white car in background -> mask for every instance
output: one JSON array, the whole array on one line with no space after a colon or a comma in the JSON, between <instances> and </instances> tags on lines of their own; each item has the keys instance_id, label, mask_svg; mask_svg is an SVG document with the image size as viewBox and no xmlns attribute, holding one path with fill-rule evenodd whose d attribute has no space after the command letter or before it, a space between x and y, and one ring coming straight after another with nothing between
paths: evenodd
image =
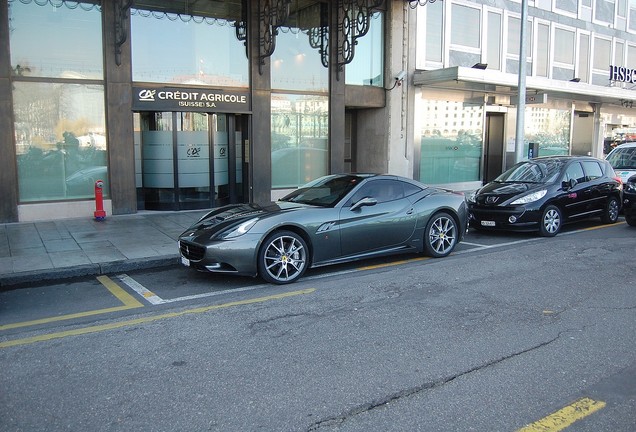
<instances>
[{"instance_id":1,"label":"white car in background","mask_svg":"<svg viewBox=\"0 0 636 432\"><path fill-rule=\"evenodd\" d=\"M622 144L615 148L606 156L606 160L612 165L617 176L619 176L623 183L627 183L627 181L631 176L636 174L636 142L632 142L628 143Z\"/></svg>"}]
</instances>

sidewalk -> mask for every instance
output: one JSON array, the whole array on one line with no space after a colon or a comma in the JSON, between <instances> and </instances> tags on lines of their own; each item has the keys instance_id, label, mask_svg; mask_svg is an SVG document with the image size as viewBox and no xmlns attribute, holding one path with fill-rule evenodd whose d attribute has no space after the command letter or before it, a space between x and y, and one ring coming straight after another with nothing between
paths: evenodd
<instances>
[{"instance_id":1,"label":"sidewalk","mask_svg":"<svg viewBox=\"0 0 636 432\"><path fill-rule=\"evenodd\" d=\"M102 222L90 218L55 220L57 221L0 224L0 289L22 283L63 279L71 277L97 275L170 265L178 263L177 237L207 211L204 210L174 212L142 212L131 215L108 216Z\"/></svg>"}]
</instances>

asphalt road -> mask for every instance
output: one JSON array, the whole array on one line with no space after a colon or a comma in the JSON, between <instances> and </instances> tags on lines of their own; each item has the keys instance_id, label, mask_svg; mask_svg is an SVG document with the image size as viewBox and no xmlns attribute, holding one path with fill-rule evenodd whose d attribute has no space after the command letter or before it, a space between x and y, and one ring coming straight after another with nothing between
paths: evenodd
<instances>
[{"instance_id":1,"label":"asphalt road","mask_svg":"<svg viewBox=\"0 0 636 432\"><path fill-rule=\"evenodd\" d=\"M412 255L311 271L296 284L275 287L250 278L232 278L201 274L179 267L30 287L0 293L0 430L7 431L512 431L636 431L636 284L632 257L636 242L636 230L623 223L602 228L580 223L551 240L528 235L491 235L472 231L456 253L444 259L425 259Z\"/></svg>"}]
</instances>

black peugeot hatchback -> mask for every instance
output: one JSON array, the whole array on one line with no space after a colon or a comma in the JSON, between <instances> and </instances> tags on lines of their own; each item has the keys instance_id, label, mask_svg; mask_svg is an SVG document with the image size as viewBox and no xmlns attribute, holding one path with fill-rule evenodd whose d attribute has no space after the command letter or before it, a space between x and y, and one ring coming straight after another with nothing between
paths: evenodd
<instances>
[{"instance_id":1,"label":"black peugeot hatchback","mask_svg":"<svg viewBox=\"0 0 636 432\"><path fill-rule=\"evenodd\" d=\"M470 226L477 229L520 231L537 231L543 236L556 236L564 223L600 215L602 223L613 223L617 221L623 197L622 183L608 162L591 157L579 156L548 156L528 160L517 163L494 180L476 191L466 196L469 212Z\"/></svg>"}]
</instances>

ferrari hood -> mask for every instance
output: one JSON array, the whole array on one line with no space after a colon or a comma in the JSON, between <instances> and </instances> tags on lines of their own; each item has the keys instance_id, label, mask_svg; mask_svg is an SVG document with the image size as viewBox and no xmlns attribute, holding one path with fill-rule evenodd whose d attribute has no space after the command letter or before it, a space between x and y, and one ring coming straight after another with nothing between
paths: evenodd
<instances>
[{"instance_id":1,"label":"ferrari hood","mask_svg":"<svg viewBox=\"0 0 636 432\"><path fill-rule=\"evenodd\" d=\"M273 202L265 204L241 204L229 205L218 208L211 211L205 215L184 232L180 237L197 237L203 233L208 237L222 231L242 223L242 222L256 218L263 218L286 211L291 211L305 207L304 205L285 202Z\"/></svg>"}]
</instances>

